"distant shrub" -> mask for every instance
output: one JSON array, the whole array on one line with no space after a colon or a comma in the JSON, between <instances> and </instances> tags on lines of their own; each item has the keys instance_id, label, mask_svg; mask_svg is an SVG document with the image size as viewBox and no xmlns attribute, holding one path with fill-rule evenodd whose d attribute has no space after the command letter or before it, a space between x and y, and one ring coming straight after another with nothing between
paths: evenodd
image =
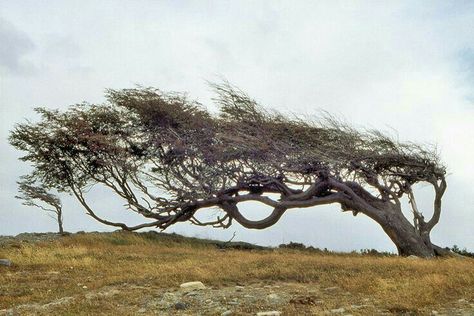
<instances>
[{"instance_id":1,"label":"distant shrub","mask_svg":"<svg viewBox=\"0 0 474 316\"><path fill-rule=\"evenodd\" d=\"M454 245L450 250L456 253L467 257L471 257L474 258L474 254L473 252L469 252L466 248L461 249L456 245Z\"/></svg>"},{"instance_id":2,"label":"distant shrub","mask_svg":"<svg viewBox=\"0 0 474 316\"><path fill-rule=\"evenodd\" d=\"M396 255L390 252L383 251L379 251L375 249L361 249L360 252L360 254L364 255L377 256L394 256Z\"/></svg>"},{"instance_id":3,"label":"distant shrub","mask_svg":"<svg viewBox=\"0 0 474 316\"><path fill-rule=\"evenodd\" d=\"M296 249L304 250L308 248L304 245L305 244L295 242L291 242L287 244L281 244L280 243L279 248Z\"/></svg>"}]
</instances>

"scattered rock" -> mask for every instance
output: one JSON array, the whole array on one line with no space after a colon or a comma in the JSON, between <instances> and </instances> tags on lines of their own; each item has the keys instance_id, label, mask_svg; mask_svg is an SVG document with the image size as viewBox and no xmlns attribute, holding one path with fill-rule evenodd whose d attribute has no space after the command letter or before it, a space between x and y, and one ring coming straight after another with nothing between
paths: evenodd
<instances>
[{"instance_id":1,"label":"scattered rock","mask_svg":"<svg viewBox=\"0 0 474 316\"><path fill-rule=\"evenodd\" d=\"M280 296L274 293L267 295L266 299L269 303L274 304L278 304L281 300Z\"/></svg>"},{"instance_id":2,"label":"scattered rock","mask_svg":"<svg viewBox=\"0 0 474 316\"><path fill-rule=\"evenodd\" d=\"M237 286L239 285L235 286L236 291L238 291L239 292L244 290L246 288L243 286Z\"/></svg>"},{"instance_id":3,"label":"scattered rock","mask_svg":"<svg viewBox=\"0 0 474 316\"><path fill-rule=\"evenodd\" d=\"M8 259L0 259L0 265L7 266L11 266L12 264L12 262Z\"/></svg>"},{"instance_id":4,"label":"scattered rock","mask_svg":"<svg viewBox=\"0 0 474 316\"><path fill-rule=\"evenodd\" d=\"M100 297L110 297L116 295L120 293L120 291L116 289L112 289L108 291L97 292L97 293L92 292L85 294L86 299L90 299L88 300L94 299Z\"/></svg>"},{"instance_id":5,"label":"scattered rock","mask_svg":"<svg viewBox=\"0 0 474 316\"><path fill-rule=\"evenodd\" d=\"M5 315L8 316L15 316L16 314L14 310L13 309L9 309L7 310Z\"/></svg>"},{"instance_id":6,"label":"scattered rock","mask_svg":"<svg viewBox=\"0 0 474 316\"><path fill-rule=\"evenodd\" d=\"M162 297L163 300L171 300L175 299L176 295L173 293L169 292L165 292Z\"/></svg>"},{"instance_id":7,"label":"scattered rock","mask_svg":"<svg viewBox=\"0 0 474 316\"><path fill-rule=\"evenodd\" d=\"M281 312L279 311L267 311L263 312L259 312L255 315L260 316L280 316L281 314Z\"/></svg>"},{"instance_id":8,"label":"scattered rock","mask_svg":"<svg viewBox=\"0 0 474 316\"><path fill-rule=\"evenodd\" d=\"M187 306L185 303L181 302L176 302L178 303L175 303L174 307L176 308L174 309L180 310L184 310L188 307Z\"/></svg>"},{"instance_id":9,"label":"scattered rock","mask_svg":"<svg viewBox=\"0 0 474 316\"><path fill-rule=\"evenodd\" d=\"M323 289L326 291L334 291L338 289L338 287L334 286L335 287L330 287Z\"/></svg>"},{"instance_id":10,"label":"scattered rock","mask_svg":"<svg viewBox=\"0 0 474 316\"><path fill-rule=\"evenodd\" d=\"M220 315L223 316L229 316L233 314L234 313L230 310L228 310L224 312Z\"/></svg>"},{"instance_id":11,"label":"scattered rock","mask_svg":"<svg viewBox=\"0 0 474 316\"><path fill-rule=\"evenodd\" d=\"M205 285L201 282L199 281L195 281L193 282L189 282L181 284L180 287L183 291L188 292L194 291L195 290L199 290L206 289Z\"/></svg>"},{"instance_id":12,"label":"scattered rock","mask_svg":"<svg viewBox=\"0 0 474 316\"><path fill-rule=\"evenodd\" d=\"M435 310L432 310L431 313L432 316L439 315L439 312Z\"/></svg>"},{"instance_id":13,"label":"scattered rock","mask_svg":"<svg viewBox=\"0 0 474 316\"><path fill-rule=\"evenodd\" d=\"M61 273L58 271L49 271L48 274L51 275L58 275Z\"/></svg>"},{"instance_id":14,"label":"scattered rock","mask_svg":"<svg viewBox=\"0 0 474 316\"><path fill-rule=\"evenodd\" d=\"M65 297L58 299L46 304L42 305L41 307L45 309L55 306L65 304L71 303L70 302L75 299L72 297Z\"/></svg>"},{"instance_id":15,"label":"scattered rock","mask_svg":"<svg viewBox=\"0 0 474 316\"><path fill-rule=\"evenodd\" d=\"M334 309L330 310L331 313L336 314L341 314L345 312L345 309L343 308L337 308L339 309Z\"/></svg>"}]
</instances>

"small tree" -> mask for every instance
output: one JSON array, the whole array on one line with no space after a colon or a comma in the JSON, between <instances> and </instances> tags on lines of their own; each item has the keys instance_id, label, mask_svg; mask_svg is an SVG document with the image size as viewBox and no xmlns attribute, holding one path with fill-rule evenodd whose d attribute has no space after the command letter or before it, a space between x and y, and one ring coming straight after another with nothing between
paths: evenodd
<instances>
[{"instance_id":1,"label":"small tree","mask_svg":"<svg viewBox=\"0 0 474 316\"><path fill-rule=\"evenodd\" d=\"M18 182L18 186L19 194L16 198L23 200L23 205L37 207L45 211L48 216L52 218L57 222L58 226L58 231L60 234L64 234L63 225L63 219L62 204L59 198L55 195L47 191L47 189L42 185L35 184L34 180L30 177L22 177L22 180Z\"/></svg>"},{"instance_id":2,"label":"small tree","mask_svg":"<svg viewBox=\"0 0 474 316\"><path fill-rule=\"evenodd\" d=\"M35 167L31 176L47 186L71 193L82 204L88 215L105 224L132 230L148 227L164 229L178 222L189 221L193 224L227 228L235 221L248 229L264 229L277 223L287 210L339 203L342 210L357 215L362 214L377 222L397 247L399 254L427 257L446 254L446 250L433 244L430 239L430 233L440 219L442 198L447 186L445 178L446 170L434 148L411 143L402 143L376 130L358 130L329 116L318 121L311 121L266 110L245 94L227 84L214 85L220 112L215 116L199 104L189 100L183 94L167 93L151 88L108 90L105 104L78 104L63 112L38 108L41 120L34 124L29 122L18 125L10 135L10 144L27 153L22 159ZM126 208L149 220L141 224L132 226L102 219L88 202L87 193L95 185L103 186L125 201ZM417 206L413 189L418 183L428 183L434 188L433 216L427 220ZM239 204L248 201L261 203L273 209L271 214L260 220L250 220L239 211ZM214 220L204 221L198 217L199 210L214 207L221 210ZM413 219L407 218L402 212L402 197L409 200Z\"/></svg>"}]
</instances>

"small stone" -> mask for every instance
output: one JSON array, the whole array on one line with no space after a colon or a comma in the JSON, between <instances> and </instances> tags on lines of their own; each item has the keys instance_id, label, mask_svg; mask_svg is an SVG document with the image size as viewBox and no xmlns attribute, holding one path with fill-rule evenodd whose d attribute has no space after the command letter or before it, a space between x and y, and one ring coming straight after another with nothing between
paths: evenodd
<instances>
[{"instance_id":1,"label":"small stone","mask_svg":"<svg viewBox=\"0 0 474 316\"><path fill-rule=\"evenodd\" d=\"M12 264L12 262L8 259L0 259L0 265L7 266L11 266Z\"/></svg>"},{"instance_id":2,"label":"small stone","mask_svg":"<svg viewBox=\"0 0 474 316\"><path fill-rule=\"evenodd\" d=\"M266 299L271 303L277 303L281 300L279 296L277 294L273 293L268 295L267 295Z\"/></svg>"},{"instance_id":3,"label":"small stone","mask_svg":"<svg viewBox=\"0 0 474 316\"><path fill-rule=\"evenodd\" d=\"M233 314L234 313L230 310L228 310L224 312L220 315L223 316L229 316Z\"/></svg>"},{"instance_id":4,"label":"small stone","mask_svg":"<svg viewBox=\"0 0 474 316\"><path fill-rule=\"evenodd\" d=\"M243 286L235 286L236 291L240 292L244 290L246 288Z\"/></svg>"},{"instance_id":5,"label":"small stone","mask_svg":"<svg viewBox=\"0 0 474 316\"><path fill-rule=\"evenodd\" d=\"M138 311L138 313L146 313L147 309L145 308L140 308Z\"/></svg>"},{"instance_id":6,"label":"small stone","mask_svg":"<svg viewBox=\"0 0 474 316\"><path fill-rule=\"evenodd\" d=\"M165 292L162 297L162 299L167 300L171 300L175 299L176 295L173 293L169 292Z\"/></svg>"},{"instance_id":7,"label":"small stone","mask_svg":"<svg viewBox=\"0 0 474 316\"><path fill-rule=\"evenodd\" d=\"M415 255L411 255L407 257L407 259L414 260L420 259L421 258Z\"/></svg>"},{"instance_id":8,"label":"small stone","mask_svg":"<svg viewBox=\"0 0 474 316\"><path fill-rule=\"evenodd\" d=\"M326 291L334 291L338 289L338 287L334 286L335 287L330 287L323 289Z\"/></svg>"},{"instance_id":9,"label":"small stone","mask_svg":"<svg viewBox=\"0 0 474 316\"><path fill-rule=\"evenodd\" d=\"M263 312L259 312L255 315L260 316L280 316L281 314L281 312L279 311L267 311Z\"/></svg>"},{"instance_id":10,"label":"small stone","mask_svg":"<svg viewBox=\"0 0 474 316\"><path fill-rule=\"evenodd\" d=\"M195 291L190 291L192 292L189 292L185 295L188 296L195 296L199 294Z\"/></svg>"},{"instance_id":11,"label":"small stone","mask_svg":"<svg viewBox=\"0 0 474 316\"><path fill-rule=\"evenodd\" d=\"M58 275L61 273L58 271L49 271L48 274L53 275Z\"/></svg>"},{"instance_id":12,"label":"small stone","mask_svg":"<svg viewBox=\"0 0 474 316\"><path fill-rule=\"evenodd\" d=\"M181 284L180 287L183 291L190 292L190 291L206 289L205 285L201 282L199 281L195 281L193 282L189 282Z\"/></svg>"},{"instance_id":13,"label":"small stone","mask_svg":"<svg viewBox=\"0 0 474 316\"><path fill-rule=\"evenodd\" d=\"M237 301L230 301L232 302L228 302L227 304L232 305L239 305L239 302Z\"/></svg>"},{"instance_id":14,"label":"small stone","mask_svg":"<svg viewBox=\"0 0 474 316\"><path fill-rule=\"evenodd\" d=\"M179 310L183 310L187 308L187 305L185 303L181 302L177 302L177 304L176 302L174 306L175 308L175 309Z\"/></svg>"},{"instance_id":15,"label":"small stone","mask_svg":"<svg viewBox=\"0 0 474 316\"><path fill-rule=\"evenodd\" d=\"M458 302L461 303L467 303L467 300L463 298L464 299L459 299Z\"/></svg>"},{"instance_id":16,"label":"small stone","mask_svg":"<svg viewBox=\"0 0 474 316\"><path fill-rule=\"evenodd\" d=\"M88 289L89 288L85 285L81 287L84 289Z\"/></svg>"},{"instance_id":17,"label":"small stone","mask_svg":"<svg viewBox=\"0 0 474 316\"><path fill-rule=\"evenodd\" d=\"M336 314L341 314L345 312L345 309L343 308L339 308L337 309L333 309L332 308L331 313Z\"/></svg>"},{"instance_id":18,"label":"small stone","mask_svg":"<svg viewBox=\"0 0 474 316\"><path fill-rule=\"evenodd\" d=\"M432 310L431 313L431 315L436 316L434 315L439 315L439 312L435 310Z\"/></svg>"},{"instance_id":19,"label":"small stone","mask_svg":"<svg viewBox=\"0 0 474 316\"><path fill-rule=\"evenodd\" d=\"M9 309L7 310L5 315L8 316L15 316L16 314L16 313L13 309Z\"/></svg>"}]
</instances>

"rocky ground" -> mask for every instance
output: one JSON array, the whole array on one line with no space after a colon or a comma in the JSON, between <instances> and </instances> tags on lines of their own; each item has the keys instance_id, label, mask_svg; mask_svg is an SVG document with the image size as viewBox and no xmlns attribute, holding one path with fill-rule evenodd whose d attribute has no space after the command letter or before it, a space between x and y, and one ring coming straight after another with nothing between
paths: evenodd
<instances>
[{"instance_id":1,"label":"rocky ground","mask_svg":"<svg viewBox=\"0 0 474 316\"><path fill-rule=\"evenodd\" d=\"M165 289L127 284L106 287L95 291L91 291L81 284L77 286L83 288L83 294L74 296L62 297L44 304L24 304L0 311L0 315L48 315L67 314L68 306L72 304L84 304L85 300L89 305L102 304L112 298L117 302L117 296L124 296L123 302L115 307L116 315L219 315L223 316L238 315L276 316L283 315L416 315L410 311L400 310L388 310L380 309L380 302L375 301L369 297L354 301L350 304L342 304L337 307L330 307L326 302L331 301L334 296L351 296L351 293L342 293L338 287L321 288L316 284L282 283L265 284L259 283L217 287L207 287L198 281L201 286L188 288L178 287ZM421 315L474 315L474 303L461 298L451 306L435 310L427 310ZM126 299L127 293L141 292L141 300L131 302Z\"/></svg>"},{"instance_id":2,"label":"rocky ground","mask_svg":"<svg viewBox=\"0 0 474 316\"><path fill-rule=\"evenodd\" d=\"M97 276L91 276L77 284L77 290L68 295L61 293L51 300L51 295L45 295L41 303L25 303L0 310L0 315L69 315L71 310L79 310L85 305L95 311L106 305L108 311L113 310L114 315L247 315L267 316L276 315L428 315L474 315L474 303L473 296L460 297L442 307L428 308L416 311L393 307L387 310L384 303L373 297L348 292L337 286L323 286L313 281L303 282L266 280L246 282L222 282L216 286L202 283L198 281L182 284L177 283L174 287L161 286L153 282L126 283L122 282L93 289L89 288L86 283ZM58 234L24 234L14 237L0 237L0 246L7 244L11 246L40 242L47 242L57 239ZM28 272L16 268L14 262L11 267L4 267L0 270L7 278L11 277L19 280L18 274L28 274L28 278L44 278L45 272ZM64 281L64 272L51 270L46 272L47 278L53 287ZM2 296L0 284L0 301ZM87 311L83 315L90 315ZM175 266L179 270L181 266Z\"/></svg>"}]
</instances>

